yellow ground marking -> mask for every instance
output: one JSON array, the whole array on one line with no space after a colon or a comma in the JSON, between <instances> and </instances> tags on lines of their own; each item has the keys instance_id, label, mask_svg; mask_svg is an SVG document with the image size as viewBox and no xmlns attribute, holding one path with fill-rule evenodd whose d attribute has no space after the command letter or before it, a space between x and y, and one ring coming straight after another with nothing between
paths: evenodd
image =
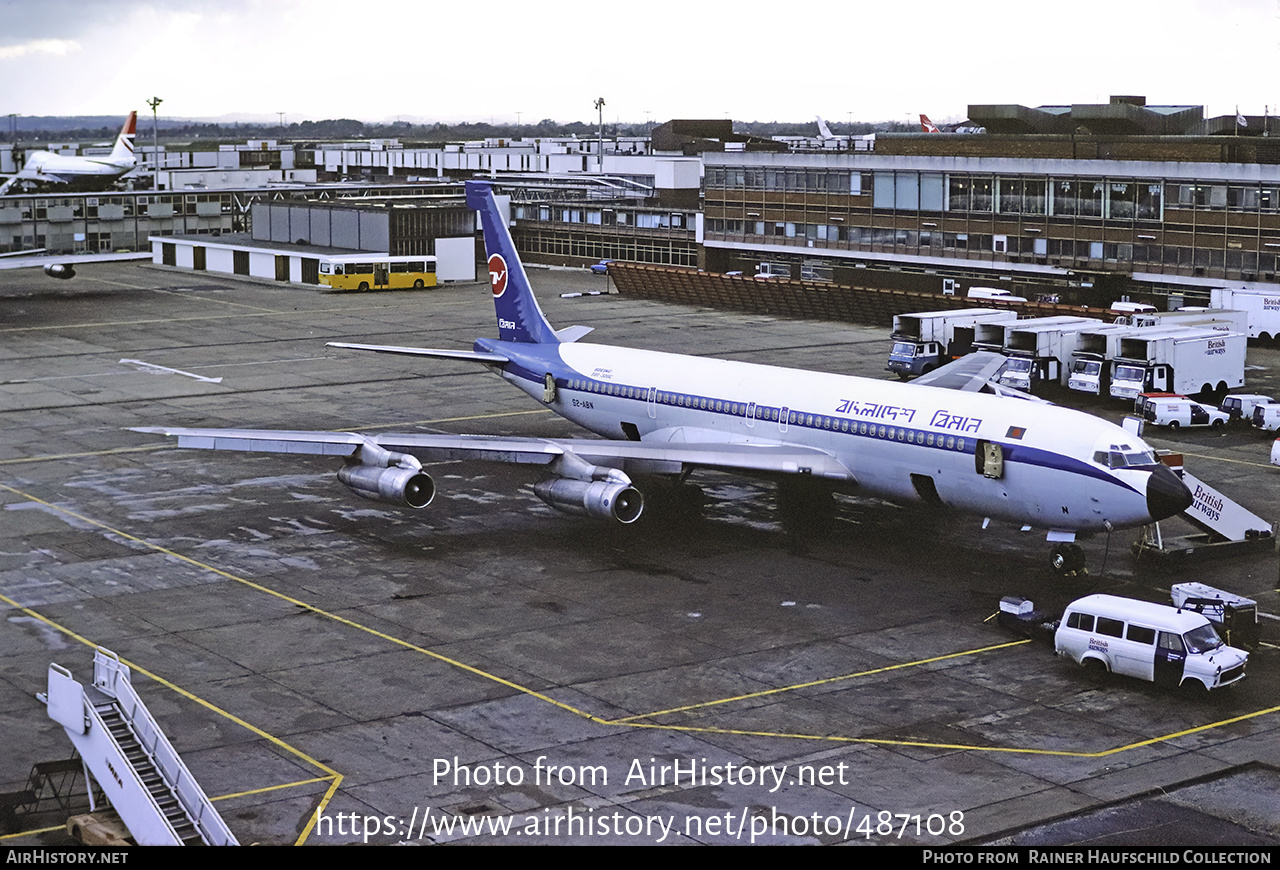
<instances>
[{"instance_id":1,"label":"yellow ground marking","mask_svg":"<svg viewBox=\"0 0 1280 870\"><path fill-rule=\"evenodd\" d=\"M1043 755L1080 758L1102 758L1266 715L1280 712L1280 705L1227 719L1095 752L1042 749L1022 747L982 746L966 744L952 744L904 739L870 738L745 730L705 726L679 726L637 723L631 723L630 727L670 730L698 733L712 733L742 736L763 736L855 744L866 744L1013 754Z\"/></svg>"},{"instance_id":2,"label":"yellow ground marking","mask_svg":"<svg viewBox=\"0 0 1280 870\"><path fill-rule=\"evenodd\" d=\"M1264 463L1245 460L1233 459L1221 456L1189 453L1182 451L1178 451L1185 457L1246 465L1261 468L1268 468L1273 467L1268 463Z\"/></svg>"},{"instance_id":3,"label":"yellow ground marking","mask_svg":"<svg viewBox=\"0 0 1280 870\"><path fill-rule=\"evenodd\" d=\"M241 797L270 792L328 781L332 778L329 775L318 777L254 789L232 793L210 798L213 801L221 801Z\"/></svg>"},{"instance_id":4,"label":"yellow ground marking","mask_svg":"<svg viewBox=\"0 0 1280 870\"><path fill-rule=\"evenodd\" d=\"M1 483L2 489L191 565L277 598L315 614L419 653L463 671L507 687L598 724L634 728L794 739L842 743L913 747L919 748L1087 758L1100 758L1280 712L1277 706L1095 752L943 743L920 740L852 737L836 735L749 730L706 726L655 724L633 720L710 706L853 678L858 676L901 669L937 661L1022 645L1030 641L1022 640L844 675L807 683L613 720L594 715L537 691L465 663L361 624L208 564L116 529L104 523L61 507ZM318 810L312 814L297 843L303 843L315 825L317 813L325 807L342 780L337 773Z\"/></svg>"},{"instance_id":5,"label":"yellow ground marking","mask_svg":"<svg viewBox=\"0 0 1280 870\"><path fill-rule=\"evenodd\" d=\"M55 511L102 529L113 534L201 569L277 598L290 604L331 620L427 656L467 672L539 699L564 710L603 724L601 719L542 693L486 671L372 628L206 563L114 528L102 522L51 503L5 484L0 484L0 490L5 490Z\"/></svg>"},{"instance_id":6,"label":"yellow ground marking","mask_svg":"<svg viewBox=\"0 0 1280 870\"><path fill-rule=\"evenodd\" d=\"M114 448L98 451L58 454L48 454L30 457L13 458L0 460L0 465L5 465L51 461L109 455L121 453L144 452L167 448L173 446L168 443L150 445L137 447Z\"/></svg>"},{"instance_id":7,"label":"yellow ground marking","mask_svg":"<svg viewBox=\"0 0 1280 870\"><path fill-rule=\"evenodd\" d=\"M315 823L316 817L327 805L343 779L341 774L293 746L191 692L127 659L121 658L121 662L135 672L143 674L159 684L238 725L324 772L326 776L278 787L279 788L329 780L331 784L295 844L300 845L305 841ZM84 645L96 650L99 645L41 614L20 604L7 596L0 594L0 601ZM0 487L30 498L24 494L0 484ZM47 503L32 499L42 504ZM77 517L92 522L83 517Z\"/></svg>"},{"instance_id":8,"label":"yellow ground marking","mask_svg":"<svg viewBox=\"0 0 1280 870\"><path fill-rule=\"evenodd\" d=\"M761 697L844 681L856 678L903 669L917 667L932 663L1031 643L1029 638L975 649L951 653L914 661L895 664L867 670L781 687L673 708L609 720L606 724L627 724L639 719L644 719Z\"/></svg>"},{"instance_id":9,"label":"yellow ground marking","mask_svg":"<svg viewBox=\"0 0 1280 870\"><path fill-rule=\"evenodd\" d=\"M52 832L65 830L65 825L59 825L50 827L28 830L5 835L0 835L0 841Z\"/></svg>"}]
</instances>

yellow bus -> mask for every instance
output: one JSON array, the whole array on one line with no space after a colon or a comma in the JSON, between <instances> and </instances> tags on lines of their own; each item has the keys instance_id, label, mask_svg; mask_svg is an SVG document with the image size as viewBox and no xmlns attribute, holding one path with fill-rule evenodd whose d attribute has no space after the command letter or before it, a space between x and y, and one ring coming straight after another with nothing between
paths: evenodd
<instances>
[{"instance_id":1,"label":"yellow bus","mask_svg":"<svg viewBox=\"0 0 1280 870\"><path fill-rule=\"evenodd\" d=\"M319 260L319 282L335 290L354 290L420 288L436 286L436 258L432 256L394 256L375 254L354 254L325 257Z\"/></svg>"}]
</instances>

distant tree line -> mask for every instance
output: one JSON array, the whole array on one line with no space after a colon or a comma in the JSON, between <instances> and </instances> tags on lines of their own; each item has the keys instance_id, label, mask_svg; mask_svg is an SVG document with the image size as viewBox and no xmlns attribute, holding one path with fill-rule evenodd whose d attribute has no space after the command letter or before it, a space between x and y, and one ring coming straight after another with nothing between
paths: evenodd
<instances>
[{"instance_id":1,"label":"distant tree line","mask_svg":"<svg viewBox=\"0 0 1280 870\"><path fill-rule=\"evenodd\" d=\"M332 119L281 124L259 123L215 123L160 119L158 123L158 139L167 143L203 143L207 147L253 139L275 139L300 142L394 138L408 145L458 142L492 138L549 138L568 137L591 138L597 135L597 126L588 122L559 123L550 119L518 125L479 122L416 124L405 121L371 123L350 119ZM29 144L45 141L112 141L118 133L123 119L97 116L91 118L17 117L16 141ZM755 136L816 136L816 122L734 122L735 132ZM876 123L827 123L835 135L863 135L874 132L918 132L918 125L893 121ZM646 137L657 123L606 123L604 132L607 137ZM137 136L145 142L152 136L152 120L139 113ZM0 143L15 140L4 117L0 115Z\"/></svg>"}]
</instances>

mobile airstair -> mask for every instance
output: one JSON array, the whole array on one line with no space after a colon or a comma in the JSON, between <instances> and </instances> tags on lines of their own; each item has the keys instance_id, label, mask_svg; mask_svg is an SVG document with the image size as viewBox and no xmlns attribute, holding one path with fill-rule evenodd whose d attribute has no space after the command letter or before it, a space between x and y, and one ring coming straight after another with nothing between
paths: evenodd
<instances>
[{"instance_id":1,"label":"mobile airstair","mask_svg":"<svg viewBox=\"0 0 1280 870\"><path fill-rule=\"evenodd\" d=\"M1277 548L1273 524L1240 505L1218 490L1177 466L1178 456L1172 465L1193 494L1193 504L1180 515L1205 533L1173 537L1162 536L1158 522L1144 527L1143 536L1134 546L1134 554L1184 557L1205 556L1212 554L1224 555L1233 552L1247 552Z\"/></svg>"},{"instance_id":2,"label":"mobile airstair","mask_svg":"<svg viewBox=\"0 0 1280 870\"><path fill-rule=\"evenodd\" d=\"M91 775L139 845L239 845L131 685L130 670L113 652L100 647L95 652L93 685L85 688L64 666L49 664L47 693L41 696L52 719L63 726L82 758L87 779ZM91 811L98 811L92 793L90 788Z\"/></svg>"}]
</instances>

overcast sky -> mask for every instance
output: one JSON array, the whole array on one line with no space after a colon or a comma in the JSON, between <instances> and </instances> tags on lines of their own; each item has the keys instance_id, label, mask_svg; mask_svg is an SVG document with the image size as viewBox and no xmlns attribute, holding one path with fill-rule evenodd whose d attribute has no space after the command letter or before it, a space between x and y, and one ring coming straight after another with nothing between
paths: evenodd
<instances>
[{"instance_id":1,"label":"overcast sky","mask_svg":"<svg viewBox=\"0 0 1280 870\"><path fill-rule=\"evenodd\" d=\"M936 121L963 119L969 104L1010 103L1037 105L1105 102L1111 94L1144 94L1151 104L1205 105L1208 116L1232 113L1259 114L1280 102L1280 0L1084 0L1052 5L1018 0L891 0L753 4L699 0L565 0L515 3L498 0L338 2L334 0L111 0L0 0L0 115L149 114L144 100L159 95L163 117L190 118L238 114L297 120L348 117L363 120L517 121L595 121L594 99L604 97L606 121L662 121L673 117L748 120L907 120L924 111Z\"/></svg>"}]
</instances>

